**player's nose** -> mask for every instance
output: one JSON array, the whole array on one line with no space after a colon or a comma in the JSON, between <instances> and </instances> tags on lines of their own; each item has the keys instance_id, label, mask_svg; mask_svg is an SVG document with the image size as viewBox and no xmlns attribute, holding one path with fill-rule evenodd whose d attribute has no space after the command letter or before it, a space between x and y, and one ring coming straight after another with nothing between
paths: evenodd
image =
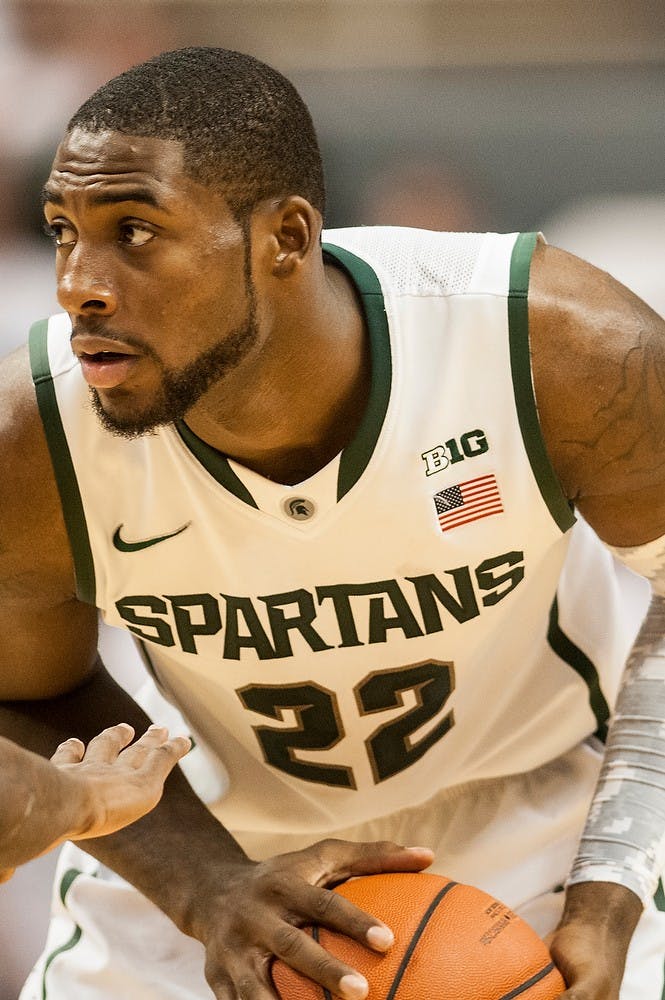
<instances>
[{"instance_id":1,"label":"player's nose","mask_svg":"<svg viewBox=\"0 0 665 1000\"><path fill-rule=\"evenodd\" d=\"M103 257L86 252L80 244L73 248L58 275L57 284L57 297L60 304L70 315L86 315L99 313L112 316L117 307L117 293Z\"/></svg>"}]
</instances>

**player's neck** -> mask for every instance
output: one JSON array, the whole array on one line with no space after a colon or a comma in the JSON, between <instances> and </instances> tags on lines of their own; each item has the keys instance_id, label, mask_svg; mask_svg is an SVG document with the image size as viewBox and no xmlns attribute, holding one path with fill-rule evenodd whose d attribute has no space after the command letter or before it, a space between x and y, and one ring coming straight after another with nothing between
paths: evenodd
<instances>
[{"instance_id":1,"label":"player's neck","mask_svg":"<svg viewBox=\"0 0 665 1000\"><path fill-rule=\"evenodd\" d=\"M266 344L251 367L237 373L235 386L226 386L225 399L214 407L197 407L186 417L189 427L208 444L269 479L288 484L300 483L330 462L353 437L366 407L371 373L371 361L363 314L357 295L348 278L336 268L326 267L316 293L308 296L308 307L301 322L283 324L281 335Z\"/></svg>"}]
</instances>

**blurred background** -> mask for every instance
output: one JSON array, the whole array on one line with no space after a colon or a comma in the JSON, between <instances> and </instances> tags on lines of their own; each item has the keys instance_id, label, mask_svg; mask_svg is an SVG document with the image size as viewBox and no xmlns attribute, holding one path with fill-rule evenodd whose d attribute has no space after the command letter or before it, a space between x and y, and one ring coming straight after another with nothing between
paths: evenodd
<instances>
[{"instance_id":1,"label":"blurred background","mask_svg":"<svg viewBox=\"0 0 665 1000\"><path fill-rule=\"evenodd\" d=\"M548 240L587 258L629 285L662 314L665 310L665 4L660 0L197 0L0 0L0 288L0 355L24 341L29 323L56 309L50 243L41 235L38 193L67 118L96 86L121 70L164 49L193 44L217 44L246 51L274 65L293 80L310 107L321 138L329 193L328 226L391 224L455 230L543 230ZM0 1000L16 1000L23 979L44 938L53 857L26 865L11 883L0 887ZM109 640L110 666L133 681L135 668L129 648Z\"/></svg>"}]
</instances>

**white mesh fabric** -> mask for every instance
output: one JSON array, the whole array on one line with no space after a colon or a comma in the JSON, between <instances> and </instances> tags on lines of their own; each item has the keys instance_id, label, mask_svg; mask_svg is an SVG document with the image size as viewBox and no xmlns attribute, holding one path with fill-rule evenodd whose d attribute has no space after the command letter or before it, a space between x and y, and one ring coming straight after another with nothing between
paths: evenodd
<instances>
[{"instance_id":1,"label":"white mesh fabric","mask_svg":"<svg viewBox=\"0 0 665 1000\"><path fill-rule=\"evenodd\" d=\"M466 291L471 281L484 234L438 232L396 227L368 227L339 231L340 244L367 260L379 271L388 272L396 294L401 295L418 294L423 295L460 294ZM324 234L324 241L335 244L336 230L330 230Z\"/></svg>"}]
</instances>

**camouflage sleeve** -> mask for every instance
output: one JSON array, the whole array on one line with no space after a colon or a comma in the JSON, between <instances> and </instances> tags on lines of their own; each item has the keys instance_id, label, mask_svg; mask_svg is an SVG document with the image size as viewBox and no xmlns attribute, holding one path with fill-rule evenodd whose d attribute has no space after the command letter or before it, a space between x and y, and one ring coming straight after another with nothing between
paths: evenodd
<instances>
[{"instance_id":1,"label":"camouflage sleeve","mask_svg":"<svg viewBox=\"0 0 665 1000\"><path fill-rule=\"evenodd\" d=\"M588 881L608 881L620 883L633 890L645 904L654 894L665 863L665 597L654 593L649 611L629 657L610 730L602 769L576 859L568 883Z\"/></svg>"},{"instance_id":2,"label":"camouflage sleeve","mask_svg":"<svg viewBox=\"0 0 665 1000\"><path fill-rule=\"evenodd\" d=\"M647 578L651 583L654 593L665 596L665 535L643 545L631 547L621 547L607 546L610 550L622 563L635 572Z\"/></svg>"}]
</instances>

